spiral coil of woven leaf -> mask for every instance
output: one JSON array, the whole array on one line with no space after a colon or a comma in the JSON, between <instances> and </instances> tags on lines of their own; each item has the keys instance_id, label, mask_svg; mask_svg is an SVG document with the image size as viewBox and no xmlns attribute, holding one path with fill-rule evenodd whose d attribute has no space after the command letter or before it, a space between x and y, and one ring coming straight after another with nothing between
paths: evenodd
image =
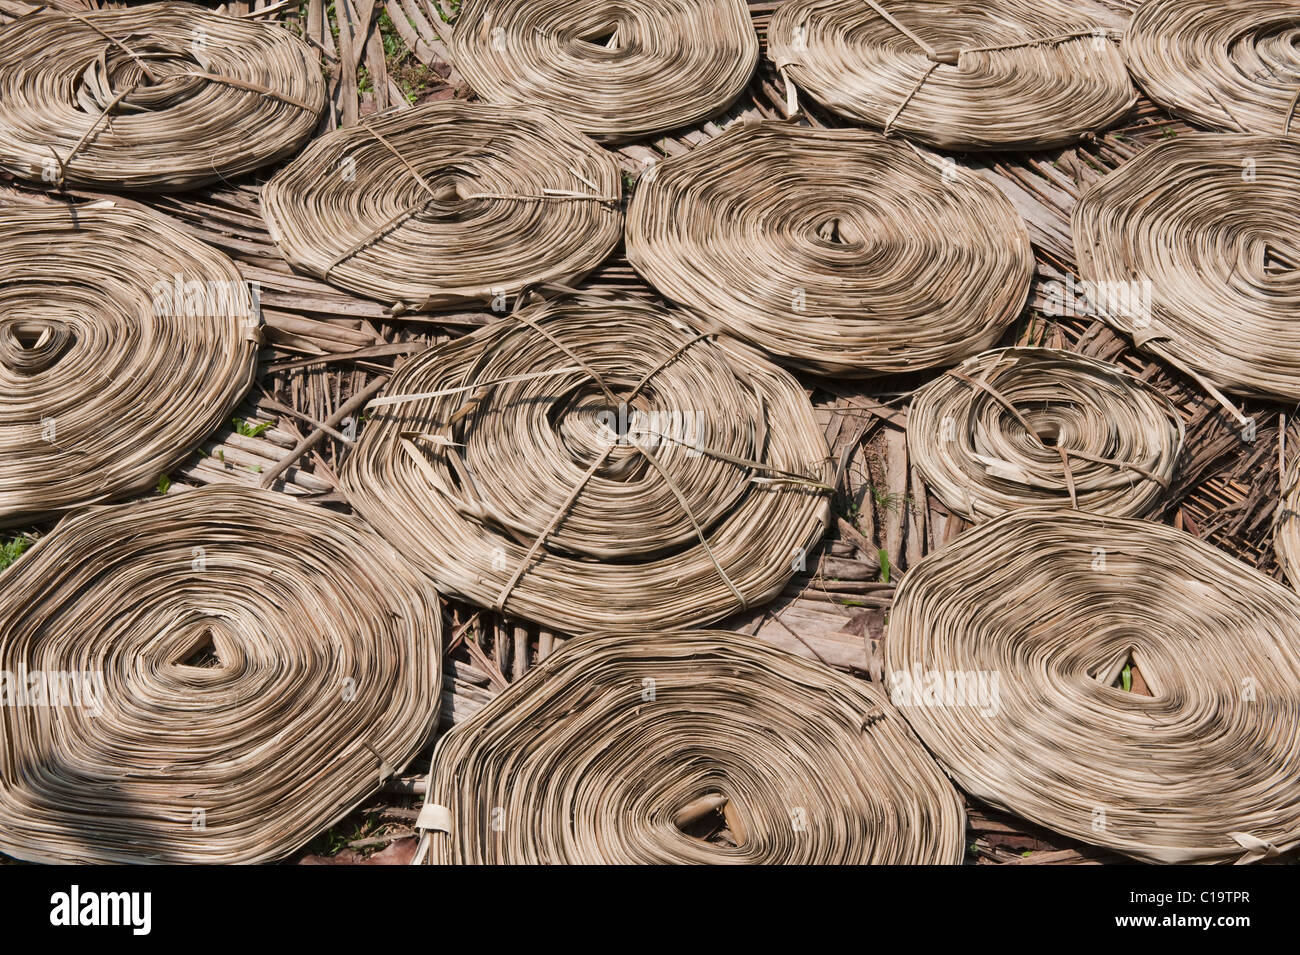
<instances>
[{"instance_id":1,"label":"spiral coil of woven leaf","mask_svg":"<svg viewBox=\"0 0 1300 955\"><path fill-rule=\"evenodd\" d=\"M1300 845L1300 748L1300 596L1200 540L1166 525L1053 508L1015 511L969 531L908 570L892 608L886 649L886 677L894 702L928 748L966 793L1066 835L1150 862L1197 863L1255 860ZM1124 668L1138 667L1150 695L1123 686ZM989 689L983 706L972 705L969 690L977 674Z\"/></svg>"},{"instance_id":2,"label":"spiral coil of woven leaf","mask_svg":"<svg viewBox=\"0 0 1300 955\"><path fill-rule=\"evenodd\" d=\"M1300 186L1300 142L1289 138L1243 135L1190 134L1152 146L1086 190L1073 212L1072 226L1077 262L1098 314L1143 348L1198 378L1209 390L1300 400L1300 329L1294 319L1300 300L1300 216L1293 199Z\"/></svg>"},{"instance_id":3,"label":"spiral coil of woven leaf","mask_svg":"<svg viewBox=\"0 0 1300 955\"><path fill-rule=\"evenodd\" d=\"M327 95L319 61L312 49L277 25L227 17L188 3L154 3L129 8L74 12L46 9L0 28L0 170L37 181L118 190L172 191L190 188L257 169L294 153L314 132Z\"/></svg>"},{"instance_id":4,"label":"spiral coil of woven leaf","mask_svg":"<svg viewBox=\"0 0 1300 955\"><path fill-rule=\"evenodd\" d=\"M694 631L602 633L570 642L481 711L439 740L422 817L434 830L424 832L416 860L437 864L959 864L963 856L965 820L960 798L881 691L737 633Z\"/></svg>"},{"instance_id":5,"label":"spiral coil of woven leaf","mask_svg":"<svg viewBox=\"0 0 1300 955\"><path fill-rule=\"evenodd\" d=\"M1063 351L1030 347L987 351L921 388L908 413L908 455L929 486L950 510L976 522L1018 508L1055 503L1115 517L1149 517L1163 504L1182 450L1185 428L1176 407L1158 391L1115 366Z\"/></svg>"},{"instance_id":6,"label":"spiral coil of woven leaf","mask_svg":"<svg viewBox=\"0 0 1300 955\"><path fill-rule=\"evenodd\" d=\"M633 3L593 4L585 0L466 0L456 20L450 48L457 67L477 94L490 103L543 107L601 141L621 142L690 125L721 112L745 89L757 63L760 47L745 0L637 0Z\"/></svg>"},{"instance_id":7,"label":"spiral coil of woven leaf","mask_svg":"<svg viewBox=\"0 0 1300 955\"><path fill-rule=\"evenodd\" d=\"M263 213L273 237L291 265L352 292L418 310L500 299L535 283L574 281L599 264L616 246L622 234L621 177L613 158L576 131L539 110L454 102L443 102L389 113L321 137L275 177L263 190Z\"/></svg>"},{"instance_id":8,"label":"spiral coil of woven leaf","mask_svg":"<svg viewBox=\"0 0 1300 955\"><path fill-rule=\"evenodd\" d=\"M631 264L666 297L692 309L697 315L791 365L828 375L886 374L947 365L993 345L1025 305L1034 266L1029 236L1020 216L996 188L968 174L951 179L909 149L862 130L812 130L785 123L738 124L714 142L660 164L638 186L628 212L626 249Z\"/></svg>"},{"instance_id":9,"label":"spiral coil of woven leaf","mask_svg":"<svg viewBox=\"0 0 1300 955\"><path fill-rule=\"evenodd\" d=\"M941 148L963 150L1034 150L1068 144L1110 125L1131 109L1137 98L1111 34L1115 18L1093 3L1050 0L985 0L977 5L959 0L791 0L776 10L769 31L769 56L783 73L828 109L859 122Z\"/></svg>"},{"instance_id":10,"label":"spiral coil of woven leaf","mask_svg":"<svg viewBox=\"0 0 1300 955\"><path fill-rule=\"evenodd\" d=\"M24 523L40 516L148 490L225 420L252 385L256 369L259 317L246 284L231 259L152 215L108 201L80 206L0 206L0 462L0 526Z\"/></svg>"},{"instance_id":11,"label":"spiral coil of woven leaf","mask_svg":"<svg viewBox=\"0 0 1300 955\"><path fill-rule=\"evenodd\" d=\"M335 822L415 755L433 731L440 693L440 608L429 581L360 522L265 490L205 488L70 516L0 577L0 666L8 699L0 712L0 850L19 858L45 862L241 863L271 860L289 853Z\"/></svg>"},{"instance_id":12,"label":"spiral coil of woven leaf","mask_svg":"<svg viewBox=\"0 0 1300 955\"><path fill-rule=\"evenodd\" d=\"M821 536L829 516L830 455L804 391L790 376L744 345L704 335L647 303L582 297L539 303L411 360L394 377L339 475L350 500L375 527L449 592L480 606L495 607L569 634L616 626L678 626L710 621L776 596Z\"/></svg>"},{"instance_id":13,"label":"spiral coil of woven leaf","mask_svg":"<svg viewBox=\"0 0 1300 955\"><path fill-rule=\"evenodd\" d=\"M1300 94L1300 19L1292 0L1149 0L1139 10L1122 40L1122 50L1131 73L1145 92L1160 105L1194 122L1215 130L1281 134L1291 131Z\"/></svg>"}]
</instances>

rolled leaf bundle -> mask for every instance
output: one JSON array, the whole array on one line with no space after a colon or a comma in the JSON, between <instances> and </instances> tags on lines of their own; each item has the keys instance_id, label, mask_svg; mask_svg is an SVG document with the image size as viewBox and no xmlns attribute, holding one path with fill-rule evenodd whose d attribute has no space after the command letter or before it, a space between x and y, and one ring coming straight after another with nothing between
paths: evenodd
<instances>
[{"instance_id":1,"label":"rolled leaf bundle","mask_svg":"<svg viewBox=\"0 0 1300 955\"><path fill-rule=\"evenodd\" d=\"M622 235L621 178L613 157L576 131L540 110L448 101L384 114L318 138L263 189L263 213L273 238L292 266L344 289L406 309L431 309L490 301L499 309L508 297L535 283L575 281L599 264L614 248Z\"/></svg>"},{"instance_id":2,"label":"rolled leaf bundle","mask_svg":"<svg viewBox=\"0 0 1300 955\"><path fill-rule=\"evenodd\" d=\"M1293 400L1300 399L1300 330L1294 318L1300 303L1300 216L1293 199L1300 186L1300 141L1291 138L1245 135L1188 134L1150 147L1089 188L1073 210L1072 227L1078 267L1095 312L1146 350L1199 379L1208 390Z\"/></svg>"},{"instance_id":3,"label":"rolled leaf bundle","mask_svg":"<svg viewBox=\"0 0 1300 955\"><path fill-rule=\"evenodd\" d=\"M1068 836L1149 862L1204 863L1259 860L1300 845L1300 747L1300 596L1189 534L1164 525L1053 508L1015 511L969 531L909 569L896 595L886 643L886 679L895 705L960 788L970 795Z\"/></svg>"},{"instance_id":4,"label":"rolled leaf bundle","mask_svg":"<svg viewBox=\"0 0 1300 955\"><path fill-rule=\"evenodd\" d=\"M639 0L635 3L593 4L585 0L466 0L456 18L450 49L456 66L480 97L491 103L542 107L600 140L622 142L694 124L722 111L745 89L757 63L759 44L745 0Z\"/></svg>"},{"instance_id":5,"label":"rolled leaf bundle","mask_svg":"<svg viewBox=\"0 0 1300 955\"><path fill-rule=\"evenodd\" d=\"M46 863L251 863L282 858L343 817L423 748L434 728L440 695L441 619L437 595L424 577L359 521L267 491L211 487L74 515L41 539L0 578L0 837L0 850L17 858Z\"/></svg>"},{"instance_id":6,"label":"rolled leaf bundle","mask_svg":"<svg viewBox=\"0 0 1300 955\"><path fill-rule=\"evenodd\" d=\"M702 320L758 346L783 363L824 374L854 376L895 373L947 365L993 345L1024 306L1035 264L1025 223L1000 191L970 174L949 175L908 148L866 131L813 129L771 122L736 125L713 142L661 163L640 181L628 212L626 244L629 261L666 297L691 309Z\"/></svg>"},{"instance_id":7,"label":"rolled leaf bundle","mask_svg":"<svg viewBox=\"0 0 1300 955\"><path fill-rule=\"evenodd\" d=\"M1065 145L1110 126L1130 110L1137 98L1113 36L1121 21L1102 7L1082 0L983 0L978 4L957 0L790 0L775 11L769 30L769 56L784 74L826 108L853 120L941 148L967 151L1036 150Z\"/></svg>"},{"instance_id":8,"label":"rolled leaf bundle","mask_svg":"<svg viewBox=\"0 0 1300 955\"><path fill-rule=\"evenodd\" d=\"M1154 514L1164 502L1183 447L1185 428L1177 409L1161 393L1113 365L1064 351L1034 348L1013 348L985 352L925 386L915 397L908 414L908 455L930 488L950 510L976 522L1019 508L1055 504L1112 516L1145 517Z\"/></svg>"},{"instance_id":9,"label":"rolled leaf bundle","mask_svg":"<svg viewBox=\"0 0 1300 955\"><path fill-rule=\"evenodd\" d=\"M251 386L256 371L260 317L247 284L230 258L147 212L109 202L65 206L0 206L0 470L0 526L27 523L45 515L149 490L227 418Z\"/></svg>"},{"instance_id":10,"label":"rolled leaf bundle","mask_svg":"<svg viewBox=\"0 0 1300 955\"><path fill-rule=\"evenodd\" d=\"M1199 125L1220 131L1286 134L1293 126L1300 88L1300 24L1295 3L1290 0L1149 0L1138 10L1123 38L1122 50L1130 71L1143 90L1157 103Z\"/></svg>"},{"instance_id":11,"label":"rolled leaf bundle","mask_svg":"<svg viewBox=\"0 0 1300 955\"><path fill-rule=\"evenodd\" d=\"M738 633L694 632L607 632L572 641L439 742L432 766L417 861L440 864L960 864L964 851L965 816L960 798L877 687L840 675Z\"/></svg>"},{"instance_id":12,"label":"rolled leaf bundle","mask_svg":"<svg viewBox=\"0 0 1300 955\"><path fill-rule=\"evenodd\" d=\"M805 392L793 378L744 345L705 334L652 305L616 299L573 297L530 305L472 334L414 357L395 375L339 475L352 503L375 527L449 592L478 605L507 611L567 634L618 626L679 626L710 621L774 597L802 564L828 521L833 466Z\"/></svg>"},{"instance_id":13,"label":"rolled leaf bundle","mask_svg":"<svg viewBox=\"0 0 1300 955\"><path fill-rule=\"evenodd\" d=\"M326 90L318 56L311 48L277 24L225 16L188 3L150 3L122 9L76 10L44 9L0 27L0 170L35 181L113 190L168 191L188 189L248 172L290 156L312 135L325 104Z\"/></svg>"}]
</instances>

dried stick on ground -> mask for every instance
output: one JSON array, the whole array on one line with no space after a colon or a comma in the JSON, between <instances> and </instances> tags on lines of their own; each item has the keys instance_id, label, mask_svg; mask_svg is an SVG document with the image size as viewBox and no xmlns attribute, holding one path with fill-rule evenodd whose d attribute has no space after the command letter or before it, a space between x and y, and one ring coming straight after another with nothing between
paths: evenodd
<instances>
[{"instance_id":1,"label":"dried stick on ground","mask_svg":"<svg viewBox=\"0 0 1300 955\"><path fill-rule=\"evenodd\" d=\"M1287 579L1294 588L1300 589L1300 454L1296 454L1285 468L1281 491L1281 502L1274 514L1274 545L1278 561L1285 573Z\"/></svg>"},{"instance_id":2,"label":"dried stick on ground","mask_svg":"<svg viewBox=\"0 0 1300 955\"><path fill-rule=\"evenodd\" d=\"M376 378L365 388L347 400L325 421L316 426L313 431L297 443L290 452L264 474L261 481L261 487L270 488L277 479L295 463L349 417L354 414L387 383L388 376L384 375Z\"/></svg>"}]
</instances>

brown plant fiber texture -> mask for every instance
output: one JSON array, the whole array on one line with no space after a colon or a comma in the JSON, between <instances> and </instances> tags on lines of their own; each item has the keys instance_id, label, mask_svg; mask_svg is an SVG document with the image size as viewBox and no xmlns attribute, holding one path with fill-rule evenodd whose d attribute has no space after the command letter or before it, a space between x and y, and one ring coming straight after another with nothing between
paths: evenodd
<instances>
[{"instance_id":1,"label":"brown plant fiber texture","mask_svg":"<svg viewBox=\"0 0 1300 955\"><path fill-rule=\"evenodd\" d=\"M1185 427L1177 408L1157 390L1113 365L1063 351L1039 348L1013 348L990 351L975 357L924 386L916 395L908 413L908 453L929 487L950 510L975 523L1017 508L1055 504L1116 517L1148 517L1163 507L1184 445Z\"/></svg>"},{"instance_id":2,"label":"brown plant fiber texture","mask_svg":"<svg viewBox=\"0 0 1300 955\"><path fill-rule=\"evenodd\" d=\"M74 11L43 9L0 28L0 169L24 179L107 190L161 192L183 190L239 175L293 155L313 133L325 104L326 89L319 58L310 47L278 25L225 16L188 3L152 3L120 9Z\"/></svg>"},{"instance_id":3,"label":"brown plant fiber texture","mask_svg":"<svg viewBox=\"0 0 1300 955\"><path fill-rule=\"evenodd\" d=\"M971 530L909 569L896 594L886 646L886 677L893 699L918 735L963 792L1069 837L1150 862L1211 863L1257 861L1300 845L1300 791L1293 785L1300 763L1300 596L1189 534L1161 524L1053 508L1015 511ZM969 706L952 675L990 674L998 686L994 706ZM1124 689L1120 677L1125 667L1138 666L1151 695Z\"/></svg>"},{"instance_id":4,"label":"brown plant fiber texture","mask_svg":"<svg viewBox=\"0 0 1300 955\"><path fill-rule=\"evenodd\" d=\"M597 266L616 246L622 234L621 177L613 158L580 133L539 109L442 102L382 114L319 138L263 189L263 215L281 252L293 267L342 288L405 309L426 310L493 301L538 283L575 281Z\"/></svg>"},{"instance_id":5,"label":"brown plant fiber texture","mask_svg":"<svg viewBox=\"0 0 1300 955\"><path fill-rule=\"evenodd\" d=\"M1092 3L1039 0L790 0L774 13L769 31L769 56L786 77L827 109L858 122L940 148L964 151L1037 150L1066 145L1112 125L1132 108L1137 97L1114 39L1116 15Z\"/></svg>"},{"instance_id":6,"label":"brown plant fiber texture","mask_svg":"<svg viewBox=\"0 0 1300 955\"><path fill-rule=\"evenodd\" d=\"M965 816L960 798L880 690L739 634L707 631L661 632L630 631L597 634L572 641L439 742L431 771L418 863L452 864L960 864L964 853Z\"/></svg>"},{"instance_id":7,"label":"brown plant fiber texture","mask_svg":"<svg viewBox=\"0 0 1300 955\"><path fill-rule=\"evenodd\" d=\"M1138 10L1123 38L1122 51L1132 76L1150 97L1171 112L1204 127L1220 131L1283 134L1292 131L1300 93L1300 11L1292 0L1150 0Z\"/></svg>"},{"instance_id":8,"label":"brown plant fiber texture","mask_svg":"<svg viewBox=\"0 0 1300 955\"><path fill-rule=\"evenodd\" d=\"M228 257L149 213L108 201L70 206L0 205L0 463L0 526L26 523L52 514L149 490L227 418L254 382L260 334L258 312L240 272Z\"/></svg>"},{"instance_id":9,"label":"brown plant fiber texture","mask_svg":"<svg viewBox=\"0 0 1300 955\"><path fill-rule=\"evenodd\" d=\"M1236 134L1188 134L1152 146L1086 190L1073 212L1072 229L1080 274L1088 284L1099 315L1146 350L1193 377L1226 404L1219 391L1294 401L1300 399L1300 327L1294 319L1300 304L1300 211L1293 200L1300 187L1300 139Z\"/></svg>"},{"instance_id":10,"label":"brown plant fiber texture","mask_svg":"<svg viewBox=\"0 0 1300 955\"><path fill-rule=\"evenodd\" d=\"M481 98L491 103L542 107L603 142L623 142L690 125L720 113L745 90L758 61L759 44L745 0L641 0L614 4L575 0L466 0L455 22L450 48L456 66Z\"/></svg>"},{"instance_id":11,"label":"brown plant fiber texture","mask_svg":"<svg viewBox=\"0 0 1300 955\"><path fill-rule=\"evenodd\" d=\"M745 345L702 333L669 313L641 302L584 297L540 302L409 361L370 406L374 414L339 475L355 508L446 591L479 606L504 610L568 634L621 626L679 626L712 621L773 598L793 575L803 555L819 541L828 518L833 466L807 397L795 380Z\"/></svg>"},{"instance_id":12,"label":"brown plant fiber texture","mask_svg":"<svg viewBox=\"0 0 1300 955\"><path fill-rule=\"evenodd\" d=\"M17 858L49 863L254 863L282 858L342 818L424 747L433 730L440 697L441 619L437 596L425 577L359 521L267 491L214 487L186 491L127 505L92 509L66 519L0 576L0 671L6 674L85 674L90 686L59 701L0 706L0 849Z\"/></svg>"},{"instance_id":13,"label":"brown plant fiber texture","mask_svg":"<svg viewBox=\"0 0 1300 955\"><path fill-rule=\"evenodd\" d=\"M1024 307L1035 265L1028 233L1019 215L998 189L966 172L952 178L905 146L868 131L809 129L782 122L736 125L713 142L657 165L638 185L628 212L626 250L632 265L666 297L692 310L699 320L752 343L785 364L827 375L868 376L947 366L993 345Z\"/></svg>"}]
</instances>

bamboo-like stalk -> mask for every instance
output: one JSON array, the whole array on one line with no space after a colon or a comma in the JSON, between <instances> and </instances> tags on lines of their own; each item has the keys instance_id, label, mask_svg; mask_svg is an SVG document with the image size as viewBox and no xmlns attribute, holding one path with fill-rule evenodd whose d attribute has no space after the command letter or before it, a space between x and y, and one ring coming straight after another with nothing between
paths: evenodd
<instances>
[{"instance_id":1,"label":"bamboo-like stalk","mask_svg":"<svg viewBox=\"0 0 1300 955\"><path fill-rule=\"evenodd\" d=\"M769 56L783 73L825 107L851 119L945 149L969 151L1035 150L1072 143L1119 120L1137 100L1114 37L1115 15L1086 0L980 0L789 0L774 13L769 31Z\"/></svg>"},{"instance_id":2,"label":"bamboo-like stalk","mask_svg":"<svg viewBox=\"0 0 1300 955\"><path fill-rule=\"evenodd\" d=\"M467 0L458 14L450 47L456 66L480 97L493 104L541 106L603 142L623 142L693 124L722 112L746 87L758 61L759 44L745 0L639 0L634 4L594 4L586 0Z\"/></svg>"},{"instance_id":3,"label":"bamboo-like stalk","mask_svg":"<svg viewBox=\"0 0 1300 955\"><path fill-rule=\"evenodd\" d=\"M1294 455L1282 472L1281 500L1274 513L1273 538L1276 557L1293 588L1300 589L1300 455Z\"/></svg>"},{"instance_id":4,"label":"bamboo-like stalk","mask_svg":"<svg viewBox=\"0 0 1300 955\"><path fill-rule=\"evenodd\" d=\"M680 626L717 620L745 606L756 606L778 594L825 530L833 470L826 445L802 386L746 345L702 335L670 314L645 303L584 297L541 302L409 361L393 378L339 475L353 506L448 591L481 606L501 608L560 632L575 633L622 625Z\"/></svg>"},{"instance_id":5,"label":"bamboo-like stalk","mask_svg":"<svg viewBox=\"0 0 1300 955\"><path fill-rule=\"evenodd\" d=\"M0 710L0 850L18 858L49 863L249 863L282 858L343 817L423 748L434 729L440 696L441 615L436 594L426 578L359 521L267 491L213 486L70 516L0 576L0 666L8 698ZM15 681L37 675L84 675L91 687L57 706L18 698Z\"/></svg>"},{"instance_id":6,"label":"bamboo-like stalk","mask_svg":"<svg viewBox=\"0 0 1300 955\"><path fill-rule=\"evenodd\" d=\"M312 135L325 104L325 85L317 53L277 24L223 16L189 3L151 3L124 9L89 10L82 14L48 8L0 28L0 168L24 179L113 190L170 191L186 189L248 172L291 155Z\"/></svg>"},{"instance_id":7,"label":"bamboo-like stalk","mask_svg":"<svg viewBox=\"0 0 1300 955\"><path fill-rule=\"evenodd\" d=\"M967 532L909 569L895 597L886 644L886 681L903 715L963 792L1067 836L1149 862L1204 863L1257 860L1300 845L1300 747L1300 595L1187 533L1156 523L1050 508L1014 511ZM1145 687L1124 688L1124 668L1139 669ZM985 688L975 700L969 692L973 682Z\"/></svg>"},{"instance_id":8,"label":"bamboo-like stalk","mask_svg":"<svg viewBox=\"0 0 1300 955\"><path fill-rule=\"evenodd\" d=\"M1119 517L1149 517L1163 505L1183 447L1185 427L1175 406L1157 390L1113 365L1063 351L1034 348L1013 348L985 352L920 389L908 411L908 453L928 485L950 511L977 522L1017 508L1054 504Z\"/></svg>"},{"instance_id":9,"label":"bamboo-like stalk","mask_svg":"<svg viewBox=\"0 0 1300 955\"><path fill-rule=\"evenodd\" d=\"M621 176L613 158L580 133L541 110L458 102L442 102L388 113L318 138L263 189L263 213L273 237L290 264L344 289L408 309L421 310L481 302L501 302L533 283L575 281L599 264L616 246L622 233Z\"/></svg>"},{"instance_id":10,"label":"bamboo-like stalk","mask_svg":"<svg viewBox=\"0 0 1300 955\"><path fill-rule=\"evenodd\" d=\"M867 131L809 129L782 122L735 125L715 141L658 165L638 186L629 209L626 242L629 261L666 297L691 309L700 318L763 349L783 363L824 374L862 376L946 366L993 345L1024 307L1035 265L1025 223L999 190L968 172L949 173L904 146Z\"/></svg>"},{"instance_id":11,"label":"bamboo-like stalk","mask_svg":"<svg viewBox=\"0 0 1300 955\"><path fill-rule=\"evenodd\" d=\"M1188 134L1150 147L1087 190L1073 211L1072 228L1079 270L1096 313L1148 351L1198 378L1210 391L1300 400L1300 328L1295 319L1300 300L1295 268L1300 264L1300 215L1293 200L1300 187L1300 139L1234 134Z\"/></svg>"},{"instance_id":12,"label":"bamboo-like stalk","mask_svg":"<svg viewBox=\"0 0 1300 955\"><path fill-rule=\"evenodd\" d=\"M1123 39L1122 50L1130 72L1145 92L1157 103L1195 123L1218 131L1281 134L1300 130L1295 118L1300 91L1300 59L1295 44L1298 10L1292 0L1149 0L1139 9Z\"/></svg>"},{"instance_id":13,"label":"bamboo-like stalk","mask_svg":"<svg viewBox=\"0 0 1300 955\"><path fill-rule=\"evenodd\" d=\"M239 270L229 258L154 215L107 201L80 205L0 205L0 479L0 526L26 523L48 515L149 490L230 416L255 377L260 330L257 308Z\"/></svg>"},{"instance_id":14,"label":"bamboo-like stalk","mask_svg":"<svg viewBox=\"0 0 1300 955\"><path fill-rule=\"evenodd\" d=\"M707 631L605 633L573 640L439 742L429 778L418 864L960 864L964 854L965 817L960 798L880 690L739 634ZM708 842L711 829L725 830Z\"/></svg>"}]
</instances>

